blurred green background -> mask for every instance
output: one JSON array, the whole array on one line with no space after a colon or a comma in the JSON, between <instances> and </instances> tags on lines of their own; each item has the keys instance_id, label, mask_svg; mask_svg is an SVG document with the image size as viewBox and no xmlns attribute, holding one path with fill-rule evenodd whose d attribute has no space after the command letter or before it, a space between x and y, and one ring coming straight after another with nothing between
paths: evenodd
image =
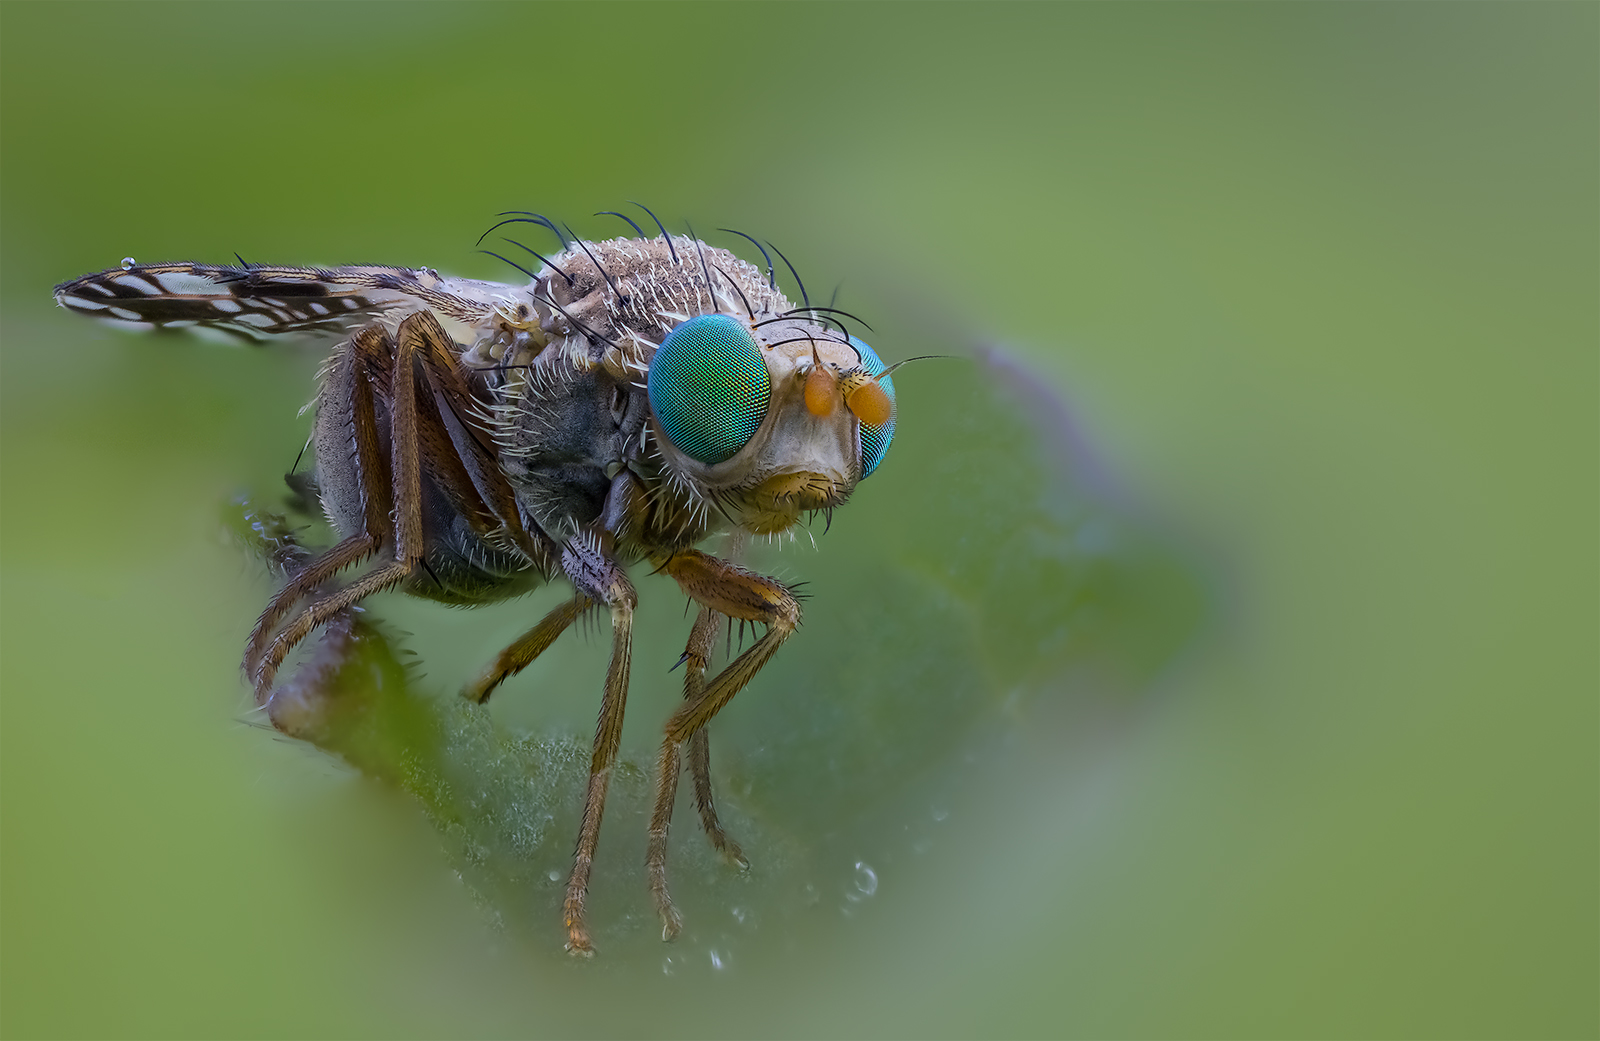
<instances>
[{"instance_id":1,"label":"blurred green background","mask_svg":"<svg viewBox=\"0 0 1600 1041\"><path fill-rule=\"evenodd\" d=\"M0 14L0 1031L7 1036L664 1035L1593 1036L1600 1031L1600 715L1596 675L1599 13L1593 5L10 5ZM1038 380L1017 399L930 363L897 374L903 423L890 458L812 552L784 550L780 570L816 586L803 635L717 723L713 766L758 867L747 881L720 872L681 805L673 856L695 934L669 949L651 937L634 778L606 820L597 890L610 921L594 963L568 964L547 893L510 912L455 878L460 863L411 800L251 723L235 660L269 581L226 537L218 512L240 490L266 499L302 441L316 355L132 338L53 309L54 282L136 258L421 264L482 278L508 275L471 245L498 210L537 208L601 236L624 200L777 240L817 291L868 317L885 358L998 346ZM1103 631L1123 650L1063 652L1039 626L1064 609L1039 579L1075 509L1106 519L1132 599ZM553 748L582 746L597 703L605 641L591 640L496 697L497 724ZM460 613L387 599L377 612L406 632L441 700L546 601ZM651 586L624 754L647 765L677 677L661 677L686 629L675 593ZM993 530L1038 536L1022 554L993 552L994 587L942 597L929 569L943 558L972 583ZM1082 443L1004 403L1063 396ZM564 866L575 808L563 804L531 860ZM806 696L815 663L861 679L860 716L846 687ZM992 612L953 637L947 623L974 602ZM853 778L892 785L853 798Z\"/></svg>"}]
</instances>

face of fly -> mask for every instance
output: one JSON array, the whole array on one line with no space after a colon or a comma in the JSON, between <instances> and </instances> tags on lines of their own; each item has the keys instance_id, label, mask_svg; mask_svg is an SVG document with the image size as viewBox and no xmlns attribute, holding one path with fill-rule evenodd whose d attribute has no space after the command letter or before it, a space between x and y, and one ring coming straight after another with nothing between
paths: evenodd
<instances>
[{"instance_id":1,"label":"face of fly","mask_svg":"<svg viewBox=\"0 0 1600 1041\"><path fill-rule=\"evenodd\" d=\"M868 370L882 365L839 331L802 319L756 323L741 315L718 314L688 321L663 343L651 365L652 429L667 467L752 533L771 534L789 529L803 513L830 510L844 502L870 467L863 460L863 431L892 429L893 400ZM701 436L697 423L719 424L720 440ZM705 368L727 380L682 378L690 368L694 378Z\"/></svg>"}]
</instances>

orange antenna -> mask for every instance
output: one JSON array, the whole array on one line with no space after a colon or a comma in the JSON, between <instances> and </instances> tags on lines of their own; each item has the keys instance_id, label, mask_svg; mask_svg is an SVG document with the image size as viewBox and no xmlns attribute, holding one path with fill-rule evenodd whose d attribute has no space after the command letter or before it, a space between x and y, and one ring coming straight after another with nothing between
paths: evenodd
<instances>
[{"instance_id":1,"label":"orange antenna","mask_svg":"<svg viewBox=\"0 0 1600 1041\"><path fill-rule=\"evenodd\" d=\"M862 422L871 425L881 425L888 422L892 414L892 402L875 377L860 368L856 368L845 374L841 381L846 406Z\"/></svg>"},{"instance_id":2,"label":"orange antenna","mask_svg":"<svg viewBox=\"0 0 1600 1041\"><path fill-rule=\"evenodd\" d=\"M839 397L838 380L830 368L821 362L815 341L812 341L813 366L805 381L804 397L807 408L813 415L820 417L831 415Z\"/></svg>"},{"instance_id":3,"label":"orange antenna","mask_svg":"<svg viewBox=\"0 0 1600 1041\"><path fill-rule=\"evenodd\" d=\"M945 355L929 355L905 359L887 367L883 372L873 375L858 367L844 374L841 381L844 396L847 407L861 422L871 425L881 425L889 421L893 412L893 404L887 392L881 388L879 381L900 367L913 361L953 358Z\"/></svg>"}]
</instances>

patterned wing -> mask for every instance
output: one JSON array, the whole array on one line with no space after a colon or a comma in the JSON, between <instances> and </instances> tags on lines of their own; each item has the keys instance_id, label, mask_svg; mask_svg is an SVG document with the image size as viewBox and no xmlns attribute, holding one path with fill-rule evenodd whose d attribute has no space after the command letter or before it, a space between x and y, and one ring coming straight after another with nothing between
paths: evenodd
<instances>
[{"instance_id":1,"label":"patterned wing","mask_svg":"<svg viewBox=\"0 0 1600 1041\"><path fill-rule=\"evenodd\" d=\"M498 283L442 278L432 270L371 266L328 268L257 265L221 266L182 262L164 264L128 265L75 279L55 287L55 299L63 307L134 330L193 328L197 333L216 332L251 343L279 334L305 334L338 337L393 311L399 316L428 306L445 319L474 325L489 315L499 301L518 290Z\"/></svg>"}]
</instances>

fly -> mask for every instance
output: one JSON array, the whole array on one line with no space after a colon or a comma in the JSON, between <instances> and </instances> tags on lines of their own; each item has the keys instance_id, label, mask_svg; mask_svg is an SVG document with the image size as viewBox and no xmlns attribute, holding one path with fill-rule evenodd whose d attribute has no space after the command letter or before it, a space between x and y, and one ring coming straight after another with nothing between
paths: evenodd
<instances>
[{"instance_id":1,"label":"fly","mask_svg":"<svg viewBox=\"0 0 1600 1041\"><path fill-rule=\"evenodd\" d=\"M847 313L786 299L771 274L695 237L660 234L602 241L573 240L541 215L514 213L505 222L548 226L562 241L550 258L514 242L537 262L523 286L442 276L431 269L134 263L61 284L54 296L66 308L133 330L189 328L212 338L253 342L288 333L338 339L320 373L313 434L316 492L341 541L301 567L269 602L248 639L243 664L258 704L268 705L279 669L297 644L363 599L388 588L460 606L495 602L560 578L575 592L499 655L462 693L480 704L592 608L609 613L612 638L583 817L563 906L568 951L592 954L586 895L629 685L635 588L625 569L641 561L671 578L700 607L683 654L685 699L665 724L647 854L649 884L666 940L682 928L667 886L667 838L678 780L686 757L709 840L732 862L748 864L720 825L710 795L707 723L762 669L801 622L800 602L793 588L695 548L714 532L780 535L810 513L830 514L882 463L895 431L892 369L846 327ZM765 633L714 677L706 677L714 636L734 620L763 624Z\"/></svg>"}]
</instances>

